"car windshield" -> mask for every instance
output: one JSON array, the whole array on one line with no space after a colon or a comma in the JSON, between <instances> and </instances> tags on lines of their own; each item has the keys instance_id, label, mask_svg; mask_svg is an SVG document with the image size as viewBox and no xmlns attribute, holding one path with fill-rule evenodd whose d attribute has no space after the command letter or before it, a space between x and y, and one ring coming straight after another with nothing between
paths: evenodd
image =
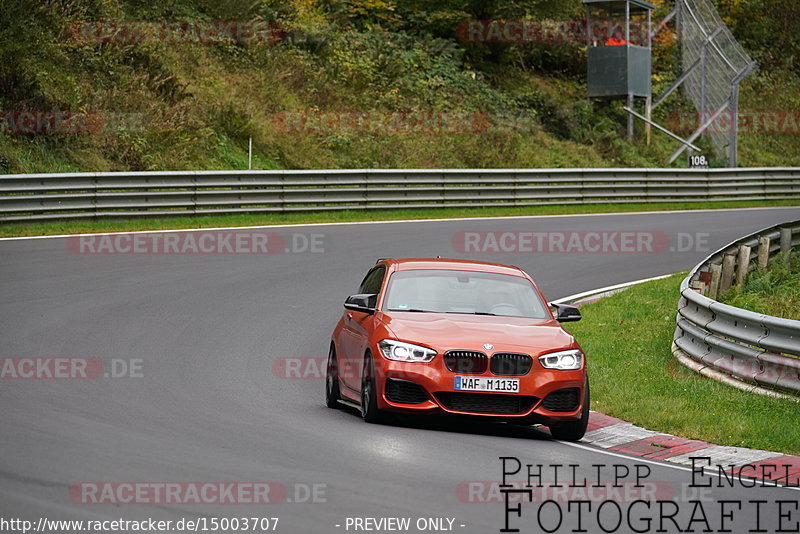
<instances>
[{"instance_id":1,"label":"car windshield","mask_svg":"<svg viewBox=\"0 0 800 534\"><path fill-rule=\"evenodd\" d=\"M388 311L413 312L422 313L426 312L441 313L488 315L544 319L549 318L545 304L538 293L527 279L517 276L482 272L443 270L413 270L395 272L390 279L383 308Z\"/></svg>"}]
</instances>

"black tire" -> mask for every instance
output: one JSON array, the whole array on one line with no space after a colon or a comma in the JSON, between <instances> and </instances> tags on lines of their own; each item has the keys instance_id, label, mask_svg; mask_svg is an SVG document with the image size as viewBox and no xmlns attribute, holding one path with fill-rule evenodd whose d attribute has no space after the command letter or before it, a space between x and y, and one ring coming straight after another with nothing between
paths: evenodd
<instances>
[{"instance_id":1,"label":"black tire","mask_svg":"<svg viewBox=\"0 0 800 534\"><path fill-rule=\"evenodd\" d=\"M340 390L340 386L338 378L338 362L336 356L335 348L333 344L331 344L328 357L326 369L326 406L329 408L335 409L339 408Z\"/></svg>"},{"instance_id":2,"label":"black tire","mask_svg":"<svg viewBox=\"0 0 800 534\"><path fill-rule=\"evenodd\" d=\"M374 369L374 364L371 353L368 352L365 356L364 363L364 371L362 375L361 396L361 414L364 421L368 423L382 423L385 419L385 414L378 409L377 404L377 390Z\"/></svg>"},{"instance_id":3,"label":"black tire","mask_svg":"<svg viewBox=\"0 0 800 534\"><path fill-rule=\"evenodd\" d=\"M550 432L553 438L563 441L578 441L583 438L587 429L590 409L590 393L588 375L585 382L585 393L582 407L581 418L577 420L559 423L549 426Z\"/></svg>"}]
</instances>

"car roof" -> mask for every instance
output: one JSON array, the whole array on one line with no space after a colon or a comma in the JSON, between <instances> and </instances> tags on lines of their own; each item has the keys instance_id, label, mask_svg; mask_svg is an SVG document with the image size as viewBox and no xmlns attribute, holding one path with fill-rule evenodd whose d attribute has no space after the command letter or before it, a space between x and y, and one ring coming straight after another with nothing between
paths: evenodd
<instances>
[{"instance_id":1,"label":"car roof","mask_svg":"<svg viewBox=\"0 0 800 534\"><path fill-rule=\"evenodd\" d=\"M396 269L401 271L414 270L438 270L477 271L518 276L525 276L522 270L516 267L494 263L468 260L435 258L402 258L400 259L384 259L379 261L390 265L394 265Z\"/></svg>"}]
</instances>

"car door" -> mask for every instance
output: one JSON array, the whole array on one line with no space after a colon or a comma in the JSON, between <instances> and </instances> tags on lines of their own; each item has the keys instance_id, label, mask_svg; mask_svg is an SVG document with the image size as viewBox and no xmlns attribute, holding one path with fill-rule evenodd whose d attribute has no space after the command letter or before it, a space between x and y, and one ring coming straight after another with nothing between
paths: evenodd
<instances>
[{"instance_id":1,"label":"car door","mask_svg":"<svg viewBox=\"0 0 800 534\"><path fill-rule=\"evenodd\" d=\"M360 391L363 363L363 357L367 347L369 337L371 333L374 316L367 313L349 310L345 309L343 319L342 342L344 354L339 357L343 368L341 374L342 380L347 387L355 391ZM380 294L387 268L383 265L379 265L370 270L363 280L358 290L358 294ZM374 307L377 303L377 296L370 305Z\"/></svg>"}]
</instances>

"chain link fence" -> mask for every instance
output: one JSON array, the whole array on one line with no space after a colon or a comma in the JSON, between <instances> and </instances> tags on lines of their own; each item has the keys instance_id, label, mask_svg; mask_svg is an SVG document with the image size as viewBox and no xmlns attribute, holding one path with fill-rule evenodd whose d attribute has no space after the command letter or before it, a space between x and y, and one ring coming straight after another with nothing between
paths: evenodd
<instances>
[{"instance_id":1,"label":"chain link fence","mask_svg":"<svg viewBox=\"0 0 800 534\"><path fill-rule=\"evenodd\" d=\"M731 166L736 166L737 152L736 146L738 111L738 84L757 67L755 63L738 42L724 23L710 0L677 0L678 28L682 51L681 63L684 72L691 71L684 84L686 94L699 114L698 127L707 126L707 135L717 156L723 159L727 153Z\"/></svg>"}]
</instances>

